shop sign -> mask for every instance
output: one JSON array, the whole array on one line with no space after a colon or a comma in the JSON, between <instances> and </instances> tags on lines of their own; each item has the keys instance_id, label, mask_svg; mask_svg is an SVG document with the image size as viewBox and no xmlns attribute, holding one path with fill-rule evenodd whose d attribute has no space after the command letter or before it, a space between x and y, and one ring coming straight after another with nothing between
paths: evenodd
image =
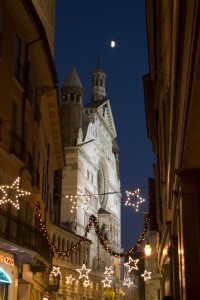
<instances>
[{"instance_id":1,"label":"shop sign","mask_svg":"<svg viewBox=\"0 0 200 300\"><path fill-rule=\"evenodd\" d=\"M14 259L13 258L1 255L0 256L0 263L6 264L12 266L14 265Z\"/></svg>"}]
</instances>

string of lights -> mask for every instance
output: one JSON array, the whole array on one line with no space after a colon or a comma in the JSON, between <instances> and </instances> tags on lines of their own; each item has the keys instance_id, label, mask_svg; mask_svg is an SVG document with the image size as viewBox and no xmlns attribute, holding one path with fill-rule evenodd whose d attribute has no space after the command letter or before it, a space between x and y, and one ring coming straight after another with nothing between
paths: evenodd
<instances>
[{"instance_id":1,"label":"string of lights","mask_svg":"<svg viewBox=\"0 0 200 300\"><path fill-rule=\"evenodd\" d=\"M94 225L95 231L98 238L103 249L107 252L112 256L117 257L124 257L131 254L134 254L138 247L140 247L145 238L149 225L150 221L149 217L146 217L144 223L143 231L141 233L139 238L134 246L130 249L124 252L120 252L120 253L115 251L110 247L108 247L106 242L101 234L100 227L96 217L92 214L89 218L89 223L86 225L84 234L80 239L80 241L75 244L71 249L67 249L67 251L61 251L54 245L47 232L46 227L42 219L42 215L39 203L38 201L36 204L36 216L38 217L40 224L40 229L47 241L49 246L53 252L59 255L68 256L77 251L81 246L87 238L88 233L91 229L92 225Z\"/></svg>"},{"instance_id":2,"label":"string of lights","mask_svg":"<svg viewBox=\"0 0 200 300\"><path fill-rule=\"evenodd\" d=\"M101 193L92 193L85 188L83 189L79 187L77 194L72 194L64 195L57 193L48 193L48 195L53 197L58 196L64 197L69 200L69 203L71 203L70 212L73 213L75 209L82 208L88 213L89 211L89 202L92 198L96 198L98 196L112 195L125 193L127 197L125 204L125 206L130 206L134 208L137 213L139 209L139 205L143 203L146 200L140 196L140 190L145 188L148 186L145 186L140 189L139 188L131 192L126 190L121 192L117 191L113 191ZM28 196L31 194L38 194L47 195L47 193L41 192L32 191L31 193L19 189L20 179L19 176L12 185L0 185L0 205L9 202L18 209L20 208L19 203L19 198L24 196ZM81 197L85 199L83 205L77 205L77 199ZM118 202L114 204L107 207L107 208L111 208L117 204L121 201L119 199ZM134 196L137 201L135 202L133 199Z\"/></svg>"}]
</instances>

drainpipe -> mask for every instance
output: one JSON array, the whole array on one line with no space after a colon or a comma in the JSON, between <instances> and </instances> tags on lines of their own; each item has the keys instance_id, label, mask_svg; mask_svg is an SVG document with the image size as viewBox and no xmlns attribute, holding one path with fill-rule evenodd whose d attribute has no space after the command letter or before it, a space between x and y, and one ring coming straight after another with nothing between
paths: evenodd
<instances>
[{"instance_id":1,"label":"drainpipe","mask_svg":"<svg viewBox=\"0 0 200 300\"><path fill-rule=\"evenodd\" d=\"M175 102L177 90L177 80L178 68L177 64L178 58L178 47L179 33L180 11L180 0L175 0L174 2L173 9L172 14L173 12L173 18L172 22L173 26L172 31L172 41L171 62L171 72L170 93L170 114L169 135L169 158L168 163L167 184L167 204L169 208L170 198L171 192L170 192L174 176L173 175L173 170L172 165L174 161L174 132L176 135L175 128L175 123L174 121L176 113Z\"/></svg>"}]
</instances>

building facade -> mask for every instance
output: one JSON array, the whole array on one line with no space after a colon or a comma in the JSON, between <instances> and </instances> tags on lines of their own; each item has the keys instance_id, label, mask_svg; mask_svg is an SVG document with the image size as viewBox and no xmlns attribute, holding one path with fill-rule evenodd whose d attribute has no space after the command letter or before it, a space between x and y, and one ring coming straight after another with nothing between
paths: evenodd
<instances>
[{"instance_id":1,"label":"building facade","mask_svg":"<svg viewBox=\"0 0 200 300\"><path fill-rule=\"evenodd\" d=\"M44 27L32 2L33 1L0 1L0 141L0 262L0 299L49 299L49 271L52 261L52 252L42 231L40 221L37 215L36 203L40 208L45 228L49 233L51 226L51 208L53 204L54 176L54 171L63 168L64 163L60 127L60 122L58 102L58 93L55 87L57 79L51 52Z\"/></svg>"},{"instance_id":2,"label":"building facade","mask_svg":"<svg viewBox=\"0 0 200 300\"><path fill-rule=\"evenodd\" d=\"M121 250L121 198L119 174L119 160L118 156L119 150L115 141L116 133L110 102L106 97L105 88L105 73L98 65L92 76L92 101L84 106L82 102L83 92L83 88L75 67L72 68L65 81L62 88L61 122L62 138L64 146L65 160L65 165L62 175L62 196L60 210L60 226L68 230L72 233L79 237L83 236L91 215L96 217L100 229L100 233L103 237L108 247L119 253ZM86 267L91 269L90 276L91 283L93 286L90 297L97 299L95 292L96 288L99 289L99 300L102 296L102 280L105 279L105 267L116 269L113 278L115 287L120 287L120 274L119 259L112 257L108 251L102 248L99 237L93 225L87 236L90 242L88 245L82 245L75 256L68 259L74 262L75 266L72 269L67 266L63 270L68 276L72 275L78 280L78 273L73 269L80 268L84 263ZM79 288L79 300L84 294L84 287ZM74 288L70 291L74 293L76 287L74 283ZM76 244L73 242L72 247ZM57 263L59 266L59 258Z\"/></svg>"},{"instance_id":3,"label":"building facade","mask_svg":"<svg viewBox=\"0 0 200 300\"><path fill-rule=\"evenodd\" d=\"M161 277L162 288L161 295L171 295L176 299L187 299L200 298L199 282L200 272L199 250L200 246L199 237L200 208L199 203L199 174L200 161L199 157L200 145L200 137L199 114L200 109L199 98L200 93L199 76L199 65L200 53L199 49L200 35L199 13L200 1L156 1L146 0L148 42L149 56L149 73L144 78L144 85L148 135L152 142L153 149L156 155L156 162L154 166L155 178L156 221L158 225L158 264Z\"/></svg>"}]
</instances>

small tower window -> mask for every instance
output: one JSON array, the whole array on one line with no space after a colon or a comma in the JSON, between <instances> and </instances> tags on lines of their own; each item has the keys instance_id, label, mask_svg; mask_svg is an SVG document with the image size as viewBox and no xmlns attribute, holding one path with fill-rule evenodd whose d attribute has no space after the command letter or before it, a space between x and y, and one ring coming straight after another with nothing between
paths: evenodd
<instances>
[{"instance_id":1,"label":"small tower window","mask_svg":"<svg viewBox=\"0 0 200 300\"><path fill-rule=\"evenodd\" d=\"M100 86L103 86L103 81L104 80L100 79Z\"/></svg>"},{"instance_id":2,"label":"small tower window","mask_svg":"<svg viewBox=\"0 0 200 300\"><path fill-rule=\"evenodd\" d=\"M98 86L98 79L96 79L96 86Z\"/></svg>"},{"instance_id":3,"label":"small tower window","mask_svg":"<svg viewBox=\"0 0 200 300\"><path fill-rule=\"evenodd\" d=\"M74 94L70 94L69 97L69 101L72 102L74 101Z\"/></svg>"}]
</instances>

